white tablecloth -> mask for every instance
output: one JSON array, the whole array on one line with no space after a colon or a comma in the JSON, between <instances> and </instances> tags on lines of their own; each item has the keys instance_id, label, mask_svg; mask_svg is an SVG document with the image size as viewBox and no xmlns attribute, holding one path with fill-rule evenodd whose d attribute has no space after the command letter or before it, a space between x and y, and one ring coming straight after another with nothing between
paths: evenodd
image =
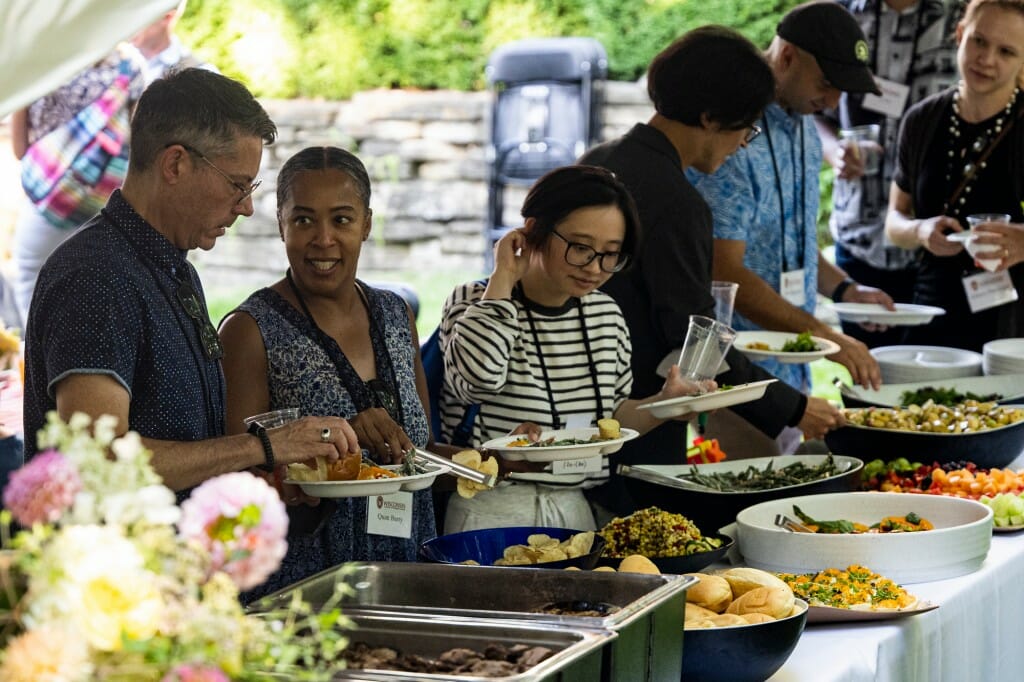
<instances>
[{"instance_id":1,"label":"white tablecloth","mask_svg":"<svg viewBox=\"0 0 1024 682\"><path fill-rule=\"evenodd\" d=\"M791 658L769 681L774 682L953 682L1015 680L1024 678L1020 663L1024 652L1024 532L994 534L990 551L980 570L970 575L948 580L908 585L908 590L924 600L940 604L937 610L902 619L851 624L808 624ZM1024 468L1023 456L1010 465L1015 471Z\"/></svg>"}]
</instances>

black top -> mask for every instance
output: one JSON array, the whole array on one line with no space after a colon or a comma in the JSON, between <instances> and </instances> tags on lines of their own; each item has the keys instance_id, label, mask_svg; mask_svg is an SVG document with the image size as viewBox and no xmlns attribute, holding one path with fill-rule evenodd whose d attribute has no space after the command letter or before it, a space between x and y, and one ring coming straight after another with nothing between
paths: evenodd
<instances>
[{"instance_id":1,"label":"black top","mask_svg":"<svg viewBox=\"0 0 1024 682\"><path fill-rule=\"evenodd\" d=\"M192 286L206 315L201 283L182 252L138 215L117 189L103 211L60 245L46 262L39 275L27 324L24 414L27 458L36 453L35 433L44 425L46 412L56 408L53 389L60 380L75 373L109 375L130 393L129 428L144 437L176 441L193 441L224 435L224 381L219 360L206 358L196 322L190 318L175 293L184 281Z\"/></svg>"},{"instance_id":2,"label":"black top","mask_svg":"<svg viewBox=\"0 0 1024 682\"><path fill-rule=\"evenodd\" d=\"M629 189L637 203L643 232L639 250L630 268L612 277L601 289L613 297L622 309L633 342L632 367L634 380L632 398L643 398L659 391L664 381L654 370L667 353L683 345L691 313L714 317L714 301L711 294L713 237L711 211L702 197L686 179L676 149L660 131L640 123L622 137L587 152L578 162L609 168ZM735 411L772 438L785 426L797 424L806 406L806 396L782 382L775 382L761 400L734 407ZM623 463L679 464L685 461L686 423L670 421L628 444L614 458ZM732 349L726 358L731 370L717 377L718 383L737 384L771 378L768 373L749 362L742 354Z\"/></svg>"},{"instance_id":3,"label":"black top","mask_svg":"<svg viewBox=\"0 0 1024 682\"><path fill-rule=\"evenodd\" d=\"M965 229L970 229L964 217L976 213L1007 213L1016 224L1024 219L1020 203L1024 193L1024 178L1020 161L1024 152L1024 121L1018 118L1009 132L1001 141L970 185L970 191L963 194L965 202L944 212L945 205L960 182L963 161L958 161L949 180L947 174L950 145L949 133L954 89L950 89L924 100L909 111L901 129L898 160L894 180L901 189L911 195L915 215L925 218L944 214L956 217ZM981 272L974 264L973 258L965 251L954 256L940 257L922 249L914 297L914 303L943 307L947 314L935 318L929 325L910 328L908 343L950 346L980 351L986 342L996 338L1024 335L1024 325L1020 324L1022 300L971 314L962 282L965 275ZM960 135L954 158L960 160L960 147L969 146L990 127L1001 112L991 119L974 124L959 122ZM1024 297L1024 266L1016 265L1009 271L1020 295ZM1016 116L1024 102L1018 101L1017 108L1010 116Z\"/></svg>"}]
</instances>

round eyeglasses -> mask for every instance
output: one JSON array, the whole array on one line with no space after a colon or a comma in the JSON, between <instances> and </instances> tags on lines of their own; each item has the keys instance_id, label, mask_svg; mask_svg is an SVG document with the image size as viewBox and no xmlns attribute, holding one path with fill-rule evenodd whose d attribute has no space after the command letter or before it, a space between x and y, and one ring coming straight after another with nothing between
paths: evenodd
<instances>
[{"instance_id":1,"label":"round eyeglasses","mask_svg":"<svg viewBox=\"0 0 1024 682\"><path fill-rule=\"evenodd\" d=\"M551 233L566 242L565 260L568 264L579 267L584 267L599 258L599 268L606 273L615 273L621 271L629 261L628 255L618 252L599 252L586 244L570 241L553 229Z\"/></svg>"},{"instance_id":2,"label":"round eyeglasses","mask_svg":"<svg viewBox=\"0 0 1024 682\"><path fill-rule=\"evenodd\" d=\"M172 143L165 146L165 148L176 144L180 146L203 161L218 173L241 194L235 203L240 204L253 194L262 183L262 180L258 179L247 186L232 179L230 175L221 169L211 161L201 152L195 148L189 145L181 143Z\"/></svg>"}]
</instances>

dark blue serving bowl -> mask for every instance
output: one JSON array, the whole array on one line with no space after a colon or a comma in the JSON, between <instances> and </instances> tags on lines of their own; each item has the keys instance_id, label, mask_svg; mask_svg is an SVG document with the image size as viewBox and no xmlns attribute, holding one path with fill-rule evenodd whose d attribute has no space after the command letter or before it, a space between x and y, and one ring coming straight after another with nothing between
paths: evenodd
<instances>
[{"instance_id":1,"label":"dark blue serving bowl","mask_svg":"<svg viewBox=\"0 0 1024 682\"><path fill-rule=\"evenodd\" d=\"M1024 420L1013 424L969 433L951 434L885 429L851 424L829 432L825 436L825 442L833 453L861 458L865 460L879 458L887 461L901 457L914 461L943 464L962 461L970 461L982 468L1003 468L1018 457L1024 449ZM1017 404L1007 407L1022 407Z\"/></svg>"},{"instance_id":2,"label":"dark blue serving bowl","mask_svg":"<svg viewBox=\"0 0 1024 682\"><path fill-rule=\"evenodd\" d=\"M526 545L528 536L535 534L545 534L560 541L565 540L583 531L562 528L542 527L508 527L504 528L481 529L440 536L420 544L419 555L422 560L435 563L458 564L472 559L483 566L492 566L496 560L502 558L505 548L514 545ZM595 566L605 546L605 539L596 533L590 553L575 558L522 566L550 569L573 567L588 570Z\"/></svg>"},{"instance_id":3,"label":"dark blue serving bowl","mask_svg":"<svg viewBox=\"0 0 1024 682\"><path fill-rule=\"evenodd\" d=\"M682 679L704 682L762 682L772 676L792 654L806 625L807 615L806 603L798 600L801 609L798 614L774 621L749 625L702 629L689 629L685 631L682 658Z\"/></svg>"}]
</instances>

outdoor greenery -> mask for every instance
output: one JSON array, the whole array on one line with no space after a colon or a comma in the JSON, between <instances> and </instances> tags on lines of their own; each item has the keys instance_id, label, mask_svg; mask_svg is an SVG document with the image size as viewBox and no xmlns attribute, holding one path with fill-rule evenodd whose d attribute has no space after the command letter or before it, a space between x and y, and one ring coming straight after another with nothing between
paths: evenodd
<instances>
[{"instance_id":1,"label":"outdoor greenery","mask_svg":"<svg viewBox=\"0 0 1024 682\"><path fill-rule=\"evenodd\" d=\"M736 28L760 45L768 45L779 17L799 0L251 0L243 4L226 0L191 0L178 29L183 41L226 74L244 81L260 97L344 99L361 90L384 87L472 90L485 88L484 70L489 54L502 43L529 37L589 36L601 41L608 53L611 79L636 80L655 53L675 37L696 26L715 22Z\"/></svg>"}]
</instances>

